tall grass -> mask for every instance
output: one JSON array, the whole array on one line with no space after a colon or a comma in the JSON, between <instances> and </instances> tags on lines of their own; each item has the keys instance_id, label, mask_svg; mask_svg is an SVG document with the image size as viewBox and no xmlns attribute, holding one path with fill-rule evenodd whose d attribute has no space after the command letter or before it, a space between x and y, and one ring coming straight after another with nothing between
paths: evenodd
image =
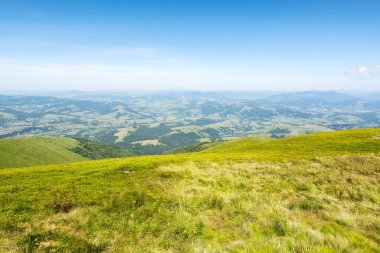
<instances>
[{"instance_id":1,"label":"tall grass","mask_svg":"<svg viewBox=\"0 0 380 253\"><path fill-rule=\"evenodd\" d=\"M42 184L48 180L46 173L34 174L41 181L40 192L27 191L37 197L28 196L25 190L22 195L7 194L3 187L2 193L8 200L1 202L2 213L7 217L0 220L0 238L3 243L0 251L44 251L55 250L59 252L148 252L161 251L184 252L278 252L309 252L332 251L351 252L356 251L375 252L379 250L380 220L378 214L380 210L379 187L380 156L351 155L331 158L323 158L310 162L303 161L277 164L269 162L219 163L204 161L163 164L154 169L147 169L125 174L125 167L92 169L76 167L77 171L61 171L73 185L67 185L67 191ZM85 187L92 179L95 187ZM70 209L62 208L68 203ZM71 199L74 194L77 199Z\"/></svg>"},{"instance_id":2,"label":"tall grass","mask_svg":"<svg viewBox=\"0 0 380 253\"><path fill-rule=\"evenodd\" d=\"M380 142L372 142L370 135L366 133L372 147L353 148L350 154L337 155L339 142L329 150L326 145L315 152L307 151L291 158L279 156L290 146L279 148L265 146L267 150L273 148L270 156L264 157L264 150L257 155L255 147L251 152L235 152L220 151L189 154L115 159L50 166L0 170L0 252L202 252L380 252L380 156L376 151ZM292 142L292 147L297 151L307 140L301 138L300 144ZM329 141L336 138L337 134L324 139ZM308 146L313 145L311 138Z\"/></svg>"}]
</instances>

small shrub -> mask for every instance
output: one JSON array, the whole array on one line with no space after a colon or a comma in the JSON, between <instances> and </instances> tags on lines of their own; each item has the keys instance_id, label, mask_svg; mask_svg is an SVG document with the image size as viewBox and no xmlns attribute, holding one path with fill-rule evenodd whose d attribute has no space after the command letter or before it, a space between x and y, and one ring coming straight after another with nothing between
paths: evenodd
<instances>
[{"instance_id":1,"label":"small shrub","mask_svg":"<svg viewBox=\"0 0 380 253\"><path fill-rule=\"evenodd\" d=\"M66 213L70 211L77 206L77 199L74 192L74 188L69 188L71 189L65 188L60 188L53 192L51 201L50 205L53 210L58 213L58 212L62 212Z\"/></svg>"},{"instance_id":2,"label":"small shrub","mask_svg":"<svg viewBox=\"0 0 380 253\"><path fill-rule=\"evenodd\" d=\"M31 232L27 234L19 240L18 244L21 252L36 252L34 251L43 252L62 252L93 253L102 252L106 245L95 245L85 240L72 236L64 234L56 233L50 231L48 232Z\"/></svg>"},{"instance_id":3,"label":"small shrub","mask_svg":"<svg viewBox=\"0 0 380 253\"><path fill-rule=\"evenodd\" d=\"M364 194L362 189L358 187L352 186L344 186L346 187L342 187L335 190L335 194L338 198L348 200L357 201L359 202L364 200L365 198L365 194Z\"/></svg>"},{"instance_id":4,"label":"small shrub","mask_svg":"<svg viewBox=\"0 0 380 253\"><path fill-rule=\"evenodd\" d=\"M158 176L163 179L182 179L183 177L183 175L177 172L171 171L162 171L160 172L159 172Z\"/></svg>"},{"instance_id":5,"label":"small shrub","mask_svg":"<svg viewBox=\"0 0 380 253\"><path fill-rule=\"evenodd\" d=\"M299 183L295 184L295 187L297 191L310 191L311 189L310 185L303 183Z\"/></svg>"},{"instance_id":6,"label":"small shrub","mask_svg":"<svg viewBox=\"0 0 380 253\"><path fill-rule=\"evenodd\" d=\"M220 196L214 195L210 195L203 198L200 204L200 206L205 208L208 209L215 209L222 210L224 205L224 200Z\"/></svg>"},{"instance_id":7,"label":"small shrub","mask_svg":"<svg viewBox=\"0 0 380 253\"><path fill-rule=\"evenodd\" d=\"M323 226L321 230L323 233L336 234L343 234L345 233L345 229L337 223L333 222L329 222Z\"/></svg>"},{"instance_id":8,"label":"small shrub","mask_svg":"<svg viewBox=\"0 0 380 253\"><path fill-rule=\"evenodd\" d=\"M154 201L154 199L150 194L140 191L131 191L133 192L128 192L123 196L124 206L130 209L135 209L143 206Z\"/></svg>"},{"instance_id":9,"label":"small shrub","mask_svg":"<svg viewBox=\"0 0 380 253\"><path fill-rule=\"evenodd\" d=\"M104 211L109 212L111 212L123 210L135 210L148 204L148 203L152 203L151 204L155 202L155 198L153 197L149 194L143 191L128 191L112 196L109 201L105 201Z\"/></svg>"},{"instance_id":10,"label":"small shrub","mask_svg":"<svg viewBox=\"0 0 380 253\"><path fill-rule=\"evenodd\" d=\"M204 228L204 223L200 221L186 220L182 222L184 223L174 224L174 225L170 234L171 238L180 238L185 239L196 238L202 235Z\"/></svg>"},{"instance_id":11,"label":"small shrub","mask_svg":"<svg viewBox=\"0 0 380 253\"><path fill-rule=\"evenodd\" d=\"M288 223L285 219L277 218L276 217L273 228L277 236L283 236L287 235L288 231L289 231L289 227Z\"/></svg>"},{"instance_id":12,"label":"small shrub","mask_svg":"<svg viewBox=\"0 0 380 253\"><path fill-rule=\"evenodd\" d=\"M6 217L0 217L0 231L9 232L17 232L22 231L22 230L17 223L18 222L14 219L10 217L4 216Z\"/></svg>"},{"instance_id":13,"label":"small shrub","mask_svg":"<svg viewBox=\"0 0 380 253\"><path fill-rule=\"evenodd\" d=\"M314 197L308 197L305 199L303 199L291 204L290 207L290 209L298 208L303 210L316 211L321 210L325 208L322 202L318 199Z\"/></svg>"}]
</instances>

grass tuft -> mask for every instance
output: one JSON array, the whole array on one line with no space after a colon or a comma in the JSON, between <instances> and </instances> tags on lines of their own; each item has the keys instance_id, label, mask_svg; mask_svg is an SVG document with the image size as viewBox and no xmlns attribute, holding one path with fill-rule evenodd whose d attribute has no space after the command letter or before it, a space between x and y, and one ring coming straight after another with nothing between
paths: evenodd
<instances>
[{"instance_id":1,"label":"grass tuft","mask_svg":"<svg viewBox=\"0 0 380 253\"><path fill-rule=\"evenodd\" d=\"M67 187L59 187L52 192L52 197L49 204L48 204L56 213L60 212L67 213L77 206L78 202L75 191L75 188Z\"/></svg>"},{"instance_id":2,"label":"grass tuft","mask_svg":"<svg viewBox=\"0 0 380 253\"><path fill-rule=\"evenodd\" d=\"M283 219L278 217L278 218L275 219L273 228L277 236L286 236L289 232L289 226L287 220Z\"/></svg>"}]
</instances>

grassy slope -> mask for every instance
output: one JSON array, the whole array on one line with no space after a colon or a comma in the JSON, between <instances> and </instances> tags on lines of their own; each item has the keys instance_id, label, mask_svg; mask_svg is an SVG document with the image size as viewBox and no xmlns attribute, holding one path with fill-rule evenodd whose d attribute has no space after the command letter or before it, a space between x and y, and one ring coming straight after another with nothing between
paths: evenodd
<instances>
[{"instance_id":1,"label":"grassy slope","mask_svg":"<svg viewBox=\"0 0 380 253\"><path fill-rule=\"evenodd\" d=\"M288 138L276 140L272 140L261 137L249 137L235 140L217 145L202 152L209 153L217 153L227 155L230 153L237 153L249 156L258 160L280 160L310 158L312 156L339 155L357 153L378 153L380 150L380 129L360 129L358 130L348 130L327 132L296 136Z\"/></svg>"},{"instance_id":2,"label":"grassy slope","mask_svg":"<svg viewBox=\"0 0 380 253\"><path fill-rule=\"evenodd\" d=\"M16 251L21 249L41 251L54 249L60 252L149 252L153 251L194 252L333 252L338 251L380 252L380 151L379 128L308 135L286 139L261 142L249 138L221 144L200 153L115 159L15 169L0 170L0 252Z\"/></svg>"},{"instance_id":3,"label":"grassy slope","mask_svg":"<svg viewBox=\"0 0 380 253\"><path fill-rule=\"evenodd\" d=\"M64 163L87 160L89 160L76 153L71 150L80 144L77 140L69 138L47 137L34 137L30 138L14 138L0 139L0 168L28 166L43 165L55 163Z\"/></svg>"}]
</instances>

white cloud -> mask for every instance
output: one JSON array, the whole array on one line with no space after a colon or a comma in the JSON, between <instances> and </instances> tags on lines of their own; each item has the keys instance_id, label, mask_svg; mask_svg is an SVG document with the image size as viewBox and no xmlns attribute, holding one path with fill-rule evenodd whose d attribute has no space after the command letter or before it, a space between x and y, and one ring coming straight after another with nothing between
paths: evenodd
<instances>
[{"instance_id":1,"label":"white cloud","mask_svg":"<svg viewBox=\"0 0 380 253\"><path fill-rule=\"evenodd\" d=\"M352 72L354 74L364 78L365 77L371 77L380 76L380 65L371 66L367 66L363 65L353 69Z\"/></svg>"},{"instance_id":2,"label":"white cloud","mask_svg":"<svg viewBox=\"0 0 380 253\"><path fill-rule=\"evenodd\" d=\"M362 75L368 75L369 69L367 66L361 66L357 68L357 72L361 74Z\"/></svg>"}]
</instances>

